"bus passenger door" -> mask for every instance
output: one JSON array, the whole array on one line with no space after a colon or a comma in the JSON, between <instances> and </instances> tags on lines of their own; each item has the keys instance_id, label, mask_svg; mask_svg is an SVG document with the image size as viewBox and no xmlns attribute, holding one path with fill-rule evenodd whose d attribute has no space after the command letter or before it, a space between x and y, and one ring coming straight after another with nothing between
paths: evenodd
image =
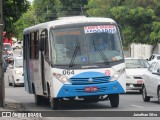
<instances>
[{"instance_id":1,"label":"bus passenger door","mask_svg":"<svg viewBox=\"0 0 160 120\"><path fill-rule=\"evenodd\" d=\"M45 61L45 44L47 40L48 42L48 31L47 30L43 30L40 35L40 65L41 73L41 77L42 85L43 93L45 96L47 92L46 89L47 91L46 87L45 72L46 70L45 65L44 61L45 63L44 59Z\"/></svg>"},{"instance_id":2,"label":"bus passenger door","mask_svg":"<svg viewBox=\"0 0 160 120\"><path fill-rule=\"evenodd\" d=\"M24 53L23 52L24 62L23 60L24 66L24 76L25 88L27 92L31 93L32 90L31 89L30 72L29 65L29 49L30 51L29 46L30 42L30 38L29 34L26 34L24 37L24 41L23 45L24 43L23 47L24 45L23 49Z\"/></svg>"}]
</instances>

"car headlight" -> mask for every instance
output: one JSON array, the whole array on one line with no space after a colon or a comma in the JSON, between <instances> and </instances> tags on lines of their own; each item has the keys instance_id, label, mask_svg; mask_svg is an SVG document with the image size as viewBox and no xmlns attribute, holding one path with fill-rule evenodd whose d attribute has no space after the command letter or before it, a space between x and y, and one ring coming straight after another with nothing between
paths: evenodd
<instances>
[{"instance_id":1,"label":"car headlight","mask_svg":"<svg viewBox=\"0 0 160 120\"><path fill-rule=\"evenodd\" d=\"M127 75L126 76L127 79L131 79L131 76Z\"/></svg>"},{"instance_id":2,"label":"car headlight","mask_svg":"<svg viewBox=\"0 0 160 120\"><path fill-rule=\"evenodd\" d=\"M21 74L21 72L17 70L16 69L15 74Z\"/></svg>"},{"instance_id":3,"label":"car headlight","mask_svg":"<svg viewBox=\"0 0 160 120\"><path fill-rule=\"evenodd\" d=\"M110 81L114 81L118 80L119 77L125 72L125 68L121 68L123 69L118 70L112 77L110 80Z\"/></svg>"},{"instance_id":4,"label":"car headlight","mask_svg":"<svg viewBox=\"0 0 160 120\"><path fill-rule=\"evenodd\" d=\"M64 84L70 83L69 82L69 81L67 77L63 75L55 73L53 73L53 76L58 79L58 80Z\"/></svg>"}]
</instances>

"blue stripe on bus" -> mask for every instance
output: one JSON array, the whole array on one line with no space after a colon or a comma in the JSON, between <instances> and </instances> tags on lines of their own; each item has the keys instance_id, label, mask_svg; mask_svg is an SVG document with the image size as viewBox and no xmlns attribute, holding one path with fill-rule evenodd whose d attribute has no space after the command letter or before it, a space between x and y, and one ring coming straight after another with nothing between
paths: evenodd
<instances>
[{"instance_id":1,"label":"blue stripe on bus","mask_svg":"<svg viewBox=\"0 0 160 120\"><path fill-rule=\"evenodd\" d=\"M85 72L78 74L74 76L69 79L72 84L72 85L76 85L89 84L98 84L105 83L110 82L108 81L112 78L110 76L106 76L104 73L92 71L88 71L90 72ZM89 81L90 78L91 81Z\"/></svg>"},{"instance_id":2,"label":"blue stripe on bus","mask_svg":"<svg viewBox=\"0 0 160 120\"><path fill-rule=\"evenodd\" d=\"M102 95L114 94L119 93L125 93L125 91L119 83L118 81L114 81L114 82L105 83L101 84L84 85L68 85L64 84L60 90L57 96L57 98L68 97L83 96L87 96ZM87 87L97 87L98 89L98 91L92 92L86 92L83 90Z\"/></svg>"},{"instance_id":3,"label":"blue stripe on bus","mask_svg":"<svg viewBox=\"0 0 160 120\"><path fill-rule=\"evenodd\" d=\"M88 72L84 72L76 75L71 78L88 78L99 77L106 76L106 74L100 72L90 71Z\"/></svg>"}]
</instances>

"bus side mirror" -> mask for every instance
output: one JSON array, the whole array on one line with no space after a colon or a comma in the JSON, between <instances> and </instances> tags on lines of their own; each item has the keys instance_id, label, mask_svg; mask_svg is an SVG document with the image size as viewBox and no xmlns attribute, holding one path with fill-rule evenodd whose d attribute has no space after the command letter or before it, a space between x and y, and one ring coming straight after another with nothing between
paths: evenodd
<instances>
[{"instance_id":1,"label":"bus side mirror","mask_svg":"<svg viewBox=\"0 0 160 120\"><path fill-rule=\"evenodd\" d=\"M40 51L44 51L44 39L42 35L40 38Z\"/></svg>"},{"instance_id":2,"label":"bus side mirror","mask_svg":"<svg viewBox=\"0 0 160 120\"><path fill-rule=\"evenodd\" d=\"M124 39L122 32L122 28L118 23L118 27L119 29L122 42L122 46L123 45Z\"/></svg>"}]
</instances>

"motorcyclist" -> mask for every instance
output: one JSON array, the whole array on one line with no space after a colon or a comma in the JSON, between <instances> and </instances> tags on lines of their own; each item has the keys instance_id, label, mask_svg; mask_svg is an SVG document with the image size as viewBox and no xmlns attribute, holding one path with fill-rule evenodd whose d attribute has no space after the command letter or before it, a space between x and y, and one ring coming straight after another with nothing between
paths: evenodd
<instances>
[{"instance_id":1,"label":"motorcyclist","mask_svg":"<svg viewBox=\"0 0 160 120\"><path fill-rule=\"evenodd\" d=\"M9 54L6 47L5 49L4 47L3 56L4 60L8 63L8 60Z\"/></svg>"}]
</instances>

